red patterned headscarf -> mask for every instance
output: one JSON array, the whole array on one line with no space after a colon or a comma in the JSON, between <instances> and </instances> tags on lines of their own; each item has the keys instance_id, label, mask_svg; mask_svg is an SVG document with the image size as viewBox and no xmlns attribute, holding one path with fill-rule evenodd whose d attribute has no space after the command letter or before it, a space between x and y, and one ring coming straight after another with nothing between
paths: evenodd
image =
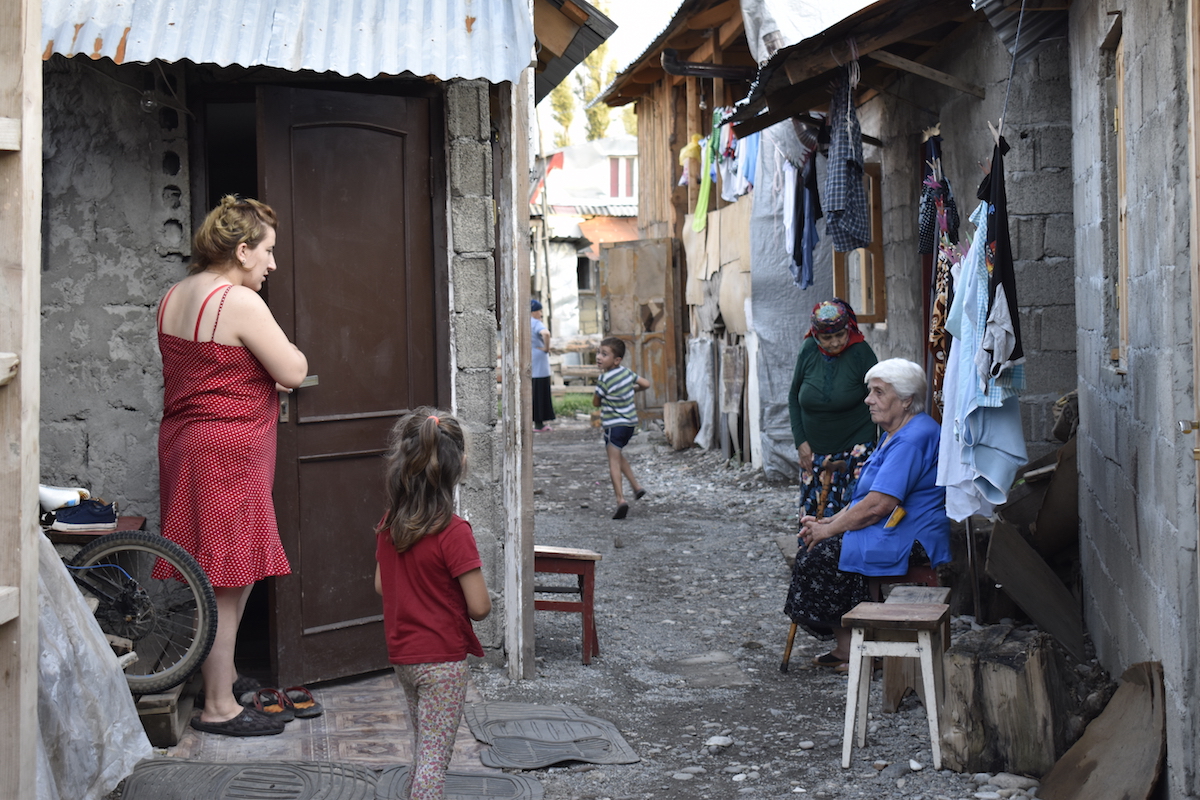
<instances>
[{"instance_id":1,"label":"red patterned headscarf","mask_svg":"<svg viewBox=\"0 0 1200 800\"><path fill-rule=\"evenodd\" d=\"M852 345L866 340L858 327L856 315L851 306L845 301L838 298L818 302L812 309L810 328L805 338L814 337L818 334L832 334L846 329L850 335L844 351ZM818 339L818 349L827 357L834 356L821 348Z\"/></svg>"}]
</instances>

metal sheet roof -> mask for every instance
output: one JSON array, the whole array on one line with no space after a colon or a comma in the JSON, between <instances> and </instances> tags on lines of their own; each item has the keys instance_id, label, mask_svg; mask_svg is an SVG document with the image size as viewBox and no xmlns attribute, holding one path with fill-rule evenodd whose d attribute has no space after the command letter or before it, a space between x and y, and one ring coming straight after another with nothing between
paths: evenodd
<instances>
[{"instance_id":1,"label":"metal sheet roof","mask_svg":"<svg viewBox=\"0 0 1200 800\"><path fill-rule=\"evenodd\" d=\"M534 38L532 16L526 0L44 0L42 10L43 55L107 57L118 63L184 60L221 65L260 66L371 77L404 73L441 78L483 78L493 82L516 81L531 61Z\"/></svg>"}]
</instances>

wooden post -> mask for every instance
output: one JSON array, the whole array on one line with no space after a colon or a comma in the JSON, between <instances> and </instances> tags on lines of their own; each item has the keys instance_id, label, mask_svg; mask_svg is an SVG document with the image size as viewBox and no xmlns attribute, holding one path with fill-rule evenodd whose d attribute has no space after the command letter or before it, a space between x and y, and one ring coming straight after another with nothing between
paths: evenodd
<instances>
[{"instance_id":1,"label":"wooden post","mask_svg":"<svg viewBox=\"0 0 1200 800\"><path fill-rule=\"evenodd\" d=\"M700 98L697 83L698 79L694 77L685 77L686 97L686 125L687 129L679 147L690 143L692 134L697 133L703 134L699 104ZM687 209L689 213L695 211L699 188L700 175L692 175L687 187ZM702 158L696 163L696 170L700 169ZM689 269L694 269L693 265L689 265Z\"/></svg>"},{"instance_id":2,"label":"wooden post","mask_svg":"<svg viewBox=\"0 0 1200 800\"><path fill-rule=\"evenodd\" d=\"M501 89L500 127L506 163L499 188L499 212L501 216L497 254L500 272L502 405L503 491L506 524L504 553L505 569L505 633L509 677L514 680L535 677L533 568L534 564L531 402L531 330L528 313L530 294L528 216L529 135L528 126L531 103L532 70L525 69L518 84L505 84Z\"/></svg>"},{"instance_id":3,"label":"wooden post","mask_svg":"<svg viewBox=\"0 0 1200 800\"><path fill-rule=\"evenodd\" d=\"M1200 91L1200 0L1189 0L1187 10L1187 67L1188 119L1194 121L1200 113L1200 103L1197 96ZM1191 282L1191 306L1193 369L1193 420L1200 420L1200 336L1200 248L1189 247ZM1193 122L1189 127L1188 150L1190 209L1190 242L1200 241L1200 127ZM1200 486L1200 426L1191 442L1195 471L1195 486ZM1195 642L1197 623L1193 620L1191 638Z\"/></svg>"},{"instance_id":4,"label":"wooden post","mask_svg":"<svg viewBox=\"0 0 1200 800\"><path fill-rule=\"evenodd\" d=\"M0 498L0 594L0 708L5 709L6 723L0 733L0 798L28 798L36 795L37 690L38 682L38 451L40 407L40 248L42 141L42 65L40 55L41 15L38 0L9 0L0 5L0 125L5 133L0 146L0 241L6 242L0 260L0 353L16 356L0 379L0 427L5 445L0 451Z\"/></svg>"}]
</instances>

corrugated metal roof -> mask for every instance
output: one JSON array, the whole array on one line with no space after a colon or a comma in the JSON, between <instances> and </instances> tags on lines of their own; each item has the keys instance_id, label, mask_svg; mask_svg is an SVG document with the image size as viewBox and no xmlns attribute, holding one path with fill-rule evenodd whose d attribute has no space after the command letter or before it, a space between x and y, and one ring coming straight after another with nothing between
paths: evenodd
<instances>
[{"instance_id":1,"label":"corrugated metal roof","mask_svg":"<svg viewBox=\"0 0 1200 800\"><path fill-rule=\"evenodd\" d=\"M1064 38L1069 21L1067 10L1060 4L1056 4L1051 8L1043 10L1037 1L1026 7L1025 2L1017 3L1010 0L973 0L974 10L983 10L992 26L1016 62L1020 62L1034 55L1055 40Z\"/></svg>"},{"instance_id":2,"label":"corrugated metal roof","mask_svg":"<svg viewBox=\"0 0 1200 800\"><path fill-rule=\"evenodd\" d=\"M483 78L493 82L516 81L531 61L534 38L532 18L526 0L44 0L42 9L44 58L56 52L68 56L107 57L118 63L183 60L221 65L261 66L371 77L405 73L449 78Z\"/></svg>"}]
</instances>

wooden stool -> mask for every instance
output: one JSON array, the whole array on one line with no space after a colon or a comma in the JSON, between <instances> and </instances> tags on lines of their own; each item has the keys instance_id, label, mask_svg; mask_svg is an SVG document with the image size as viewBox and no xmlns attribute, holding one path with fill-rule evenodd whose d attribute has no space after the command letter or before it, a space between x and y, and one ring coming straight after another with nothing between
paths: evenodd
<instances>
[{"instance_id":1,"label":"wooden stool","mask_svg":"<svg viewBox=\"0 0 1200 800\"><path fill-rule=\"evenodd\" d=\"M859 747L865 747L869 689L872 673L871 658L878 656L889 656L918 659L921 666L934 769L941 769L939 714L941 694L943 651L943 629L949 618L949 606L945 604L868 603L860 604L842 617L842 625L852 630L842 761L843 768L849 768L853 734L857 717ZM888 640L884 637L902 635L907 641Z\"/></svg>"},{"instance_id":2,"label":"wooden stool","mask_svg":"<svg viewBox=\"0 0 1200 800\"><path fill-rule=\"evenodd\" d=\"M546 585L534 585L534 593L566 593L580 595L579 601L548 600L535 600L534 609L582 614L583 639L582 650L582 664L589 665L592 655L599 655L600 651L594 616L594 566L603 557L598 553L583 549L534 546L534 572L578 575L578 586Z\"/></svg>"},{"instance_id":3,"label":"wooden stool","mask_svg":"<svg viewBox=\"0 0 1200 800\"><path fill-rule=\"evenodd\" d=\"M910 690L915 692L923 704L927 705L918 662L908 658L884 657L883 662L883 695L882 710L886 713L895 713L906 695ZM949 587L907 585L894 587L883 602L895 604L948 604L951 591ZM943 626L942 633L943 653L950 648L950 632L948 623Z\"/></svg>"}]
</instances>

